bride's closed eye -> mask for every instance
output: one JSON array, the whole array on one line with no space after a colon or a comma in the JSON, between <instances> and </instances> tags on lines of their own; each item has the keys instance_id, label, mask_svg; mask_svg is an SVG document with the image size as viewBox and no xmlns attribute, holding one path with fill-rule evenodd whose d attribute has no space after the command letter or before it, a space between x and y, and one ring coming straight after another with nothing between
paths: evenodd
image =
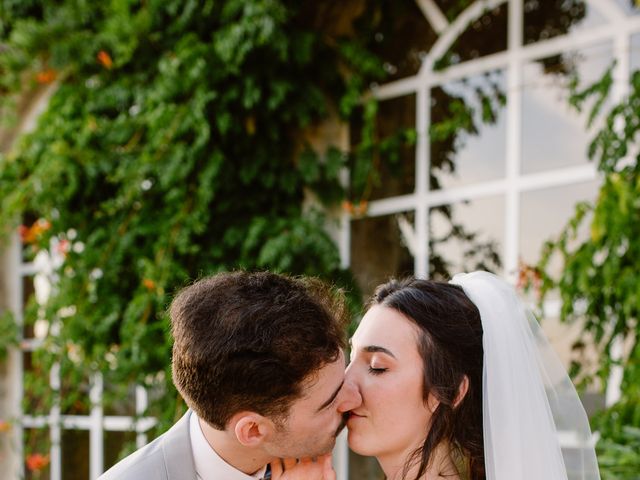
<instances>
[{"instance_id":1,"label":"bride's closed eye","mask_svg":"<svg viewBox=\"0 0 640 480\"><path fill-rule=\"evenodd\" d=\"M373 375L379 375L387 371L388 370L387 368L383 368L371 366L369 366L369 373Z\"/></svg>"}]
</instances>

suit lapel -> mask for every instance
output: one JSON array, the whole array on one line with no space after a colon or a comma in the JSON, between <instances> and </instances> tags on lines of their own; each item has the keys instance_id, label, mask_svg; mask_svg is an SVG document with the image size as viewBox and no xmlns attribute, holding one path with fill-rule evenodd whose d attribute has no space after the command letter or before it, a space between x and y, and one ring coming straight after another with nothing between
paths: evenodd
<instances>
[{"instance_id":1,"label":"suit lapel","mask_svg":"<svg viewBox=\"0 0 640 480\"><path fill-rule=\"evenodd\" d=\"M162 442L162 448L167 476L167 480L196 480L196 473L191 444L189 429L191 410L188 410L185 414L165 435Z\"/></svg>"}]
</instances>

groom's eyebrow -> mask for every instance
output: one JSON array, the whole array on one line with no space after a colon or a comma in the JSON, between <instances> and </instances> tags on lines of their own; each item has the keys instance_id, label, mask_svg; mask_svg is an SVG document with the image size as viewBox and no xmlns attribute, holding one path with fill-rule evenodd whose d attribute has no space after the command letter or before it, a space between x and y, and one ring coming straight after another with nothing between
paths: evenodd
<instances>
[{"instance_id":1,"label":"groom's eyebrow","mask_svg":"<svg viewBox=\"0 0 640 480\"><path fill-rule=\"evenodd\" d=\"M337 396L342 387L344 383L344 379L335 391L328 400L323 403L317 410L318 412L322 410L331 404Z\"/></svg>"},{"instance_id":2,"label":"groom's eyebrow","mask_svg":"<svg viewBox=\"0 0 640 480\"><path fill-rule=\"evenodd\" d=\"M396 357L391 351L384 347L376 345L370 345L365 347L364 346L363 350L369 353L378 353L376 352L384 353L394 358L396 358Z\"/></svg>"}]
</instances>

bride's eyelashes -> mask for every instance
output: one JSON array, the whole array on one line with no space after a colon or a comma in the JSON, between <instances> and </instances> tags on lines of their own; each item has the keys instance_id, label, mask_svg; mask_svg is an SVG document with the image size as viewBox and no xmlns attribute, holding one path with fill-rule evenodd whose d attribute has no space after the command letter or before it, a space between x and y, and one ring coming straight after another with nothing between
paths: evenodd
<instances>
[{"instance_id":1,"label":"bride's eyelashes","mask_svg":"<svg viewBox=\"0 0 640 480\"><path fill-rule=\"evenodd\" d=\"M372 366L369 366L369 373L373 375L379 375L387 371L389 369L385 368L376 368Z\"/></svg>"}]
</instances>

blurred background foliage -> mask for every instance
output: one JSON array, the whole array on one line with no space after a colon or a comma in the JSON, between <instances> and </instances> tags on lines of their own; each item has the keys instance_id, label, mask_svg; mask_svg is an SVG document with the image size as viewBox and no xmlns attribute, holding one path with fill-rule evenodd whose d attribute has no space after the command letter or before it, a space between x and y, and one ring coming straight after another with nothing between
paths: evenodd
<instances>
[{"instance_id":1,"label":"blurred background foliage","mask_svg":"<svg viewBox=\"0 0 640 480\"><path fill-rule=\"evenodd\" d=\"M621 401L594 417L593 425L601 434L598 450L603 479L636 479L640 470L640 314L640 221L640 153L638 146L640 135L640 71L635 71L630 79L629 93L620 103L604 109L614 81L612 66L600 80L582 88L574 81L570 101L576 109L588 111L589 126L600 117L603 121L588 149L589 158L596 163L602 180L596 201L576 204L575 213L558 236L545 244L538 268L542 278L541 295L542 300L555 290L561 295L561 320L566 322L581 321L584 333L573 346L577 360L588 345L584 338L592 338L599 356L598 368L592 372L585 371L580 360L573 363L572 376L586 386L597 377L599 385L606 386L614 367L623 368ZM546 274L553 258L560 258L562 265L558 278ZM579 231L586 227L589 233L585 240L580 240Z\"/></svg>"}]
</instances>

